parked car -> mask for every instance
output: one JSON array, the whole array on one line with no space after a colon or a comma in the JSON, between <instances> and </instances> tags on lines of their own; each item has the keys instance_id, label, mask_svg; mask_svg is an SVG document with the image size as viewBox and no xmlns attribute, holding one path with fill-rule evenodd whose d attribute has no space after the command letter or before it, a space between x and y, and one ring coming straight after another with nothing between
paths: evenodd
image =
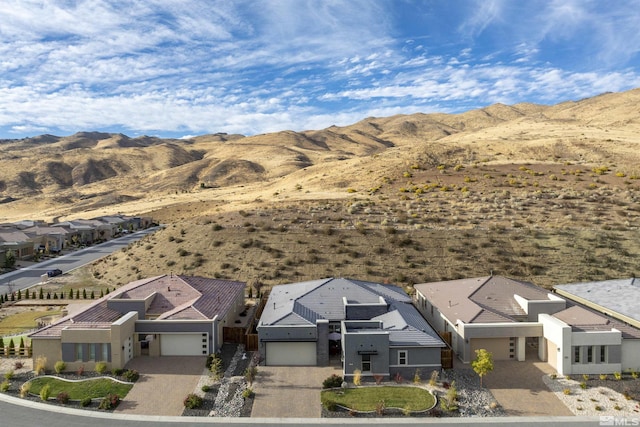
<instances>
[{"instance_id":1,"label":"parked car","mask_svg":"<svg viewBox=\"0 0 640 427\"><path fill-rule=\"evenodd\" d=\"M53 277L64 274L63 273L62 270L58 269L47 270L47 276L49 277Z\"/></svg>"}]
</instances>

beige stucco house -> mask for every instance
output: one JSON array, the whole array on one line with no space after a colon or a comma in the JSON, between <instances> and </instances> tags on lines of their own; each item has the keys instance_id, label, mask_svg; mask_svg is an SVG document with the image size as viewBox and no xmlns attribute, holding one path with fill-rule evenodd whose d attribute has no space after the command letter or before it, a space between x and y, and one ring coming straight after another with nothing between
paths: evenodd
<instances>
[{"instance_id":1,"label":"beige stucco house","mask_svg":"<svg viewBox=\"0 0 640 427\"><path fill-rule=\"evenodd\" d=\"M107 362L109 368L123 368L131 358L142 356L199 356L211 354L219 350L223 342L223 326L232 326L233 319L244 310L244 291L246 284L242 282L187 276L178 276L170 274L136 281L124 286L96 301L81 311L68 316L31 334L34 362L40 355L47 358L47 369L51 369L57 361L64 361L69 369L74 370L82 366L89 370L99 361Z\"/></svg>"}]
</instances>

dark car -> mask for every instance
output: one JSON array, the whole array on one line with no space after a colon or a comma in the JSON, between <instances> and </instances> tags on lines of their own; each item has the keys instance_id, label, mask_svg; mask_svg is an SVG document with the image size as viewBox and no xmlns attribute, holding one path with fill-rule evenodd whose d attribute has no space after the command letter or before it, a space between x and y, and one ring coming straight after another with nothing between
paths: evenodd
<instances>
[{"instance_id":1,"label":"dark car","mask_svg":"<svg viewBox=\"0 0 640 427\"><path fill-rule=\"evenodd\" d=\"M47 272L47 276L50 277L54 277L63 274L62 270L58 269L54 269L52 270L48 270Z\"/></svg>"}]
</instances>

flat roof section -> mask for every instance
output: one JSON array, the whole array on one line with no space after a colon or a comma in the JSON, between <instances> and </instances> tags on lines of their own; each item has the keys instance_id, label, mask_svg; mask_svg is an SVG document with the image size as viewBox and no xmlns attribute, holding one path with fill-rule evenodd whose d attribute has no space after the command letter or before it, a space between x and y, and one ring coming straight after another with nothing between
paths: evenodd
<instances>
[{"instance_id":1,"label":"flat roof section","mask_svg":"<svg viewBox=\"0 0 640 427\"><path fill-rule=\"evenodd\" d=\"M615 317L615 313L618 313L640 323L640 279L632 278L627 279L620 279L592 282L586 282L553 286L557 293L566 297L572 299L585 303L599 306L604 312Z\"/></svg>"}]
</instances>

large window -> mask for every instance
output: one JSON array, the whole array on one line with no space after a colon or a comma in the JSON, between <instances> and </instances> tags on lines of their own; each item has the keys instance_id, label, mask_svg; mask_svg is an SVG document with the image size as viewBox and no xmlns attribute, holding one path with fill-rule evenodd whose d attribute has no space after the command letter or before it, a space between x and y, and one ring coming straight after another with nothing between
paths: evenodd
<instances>
[{"instance_id":1,"label":"large window","mask_svg":"<svg viewBox=\"0 0 640 427\"><path fill-rule=\"evenodd\" d=\"M587 363L593 363L593 346L588 346L587 349Z\"/></svg>"},{"instance_id":2,"label":"large window","mask_svg":"<svg viewBox=\"0 0 640 427\"><path fill-rule=\"evenodd\" d=\"M398 353L398 364L401 365L407 365L408 363L407 355L407 351L405 350L399 350Z\"/></svg>"},{"instance_id":3,"label":"large window","mask_svg":"<svg viewBox=\"0 0 640 427\"><path fill-rule=\"evenodd\" d=\"M106 362L107 361L109 360L109 348L108 344L102 344L102 356L101 360Z\"/></svg>"},{"instance_id":4,"label":"large window","mask_svg":"<svg viewBox=\"0 0 640 427\"><path fill-rule=\"evenodd\" d=\"M83 344L77 343L75 345L75 355L76 360L83 360Z\"/></svg>"},{"instance_id":5,"label":"large window","mask_svg":"<svg viewBox=\"0 0 640 427\"><path fill-rule=\"evenodd\" d=\"M578 346L574 347L573 348L573 362L576 363L580 363L580 347Z\"/></svg>"},{"instance_id":6,"label":"large window","mask_svg":"<svg viewBox=\"0 0 640 427\"><path fill-rule=\"evenodd\" d=\"M92 361L96 360L96 346L100 345L98 344L89 344L89 360Z\"/></svg>"}]
</instances>

